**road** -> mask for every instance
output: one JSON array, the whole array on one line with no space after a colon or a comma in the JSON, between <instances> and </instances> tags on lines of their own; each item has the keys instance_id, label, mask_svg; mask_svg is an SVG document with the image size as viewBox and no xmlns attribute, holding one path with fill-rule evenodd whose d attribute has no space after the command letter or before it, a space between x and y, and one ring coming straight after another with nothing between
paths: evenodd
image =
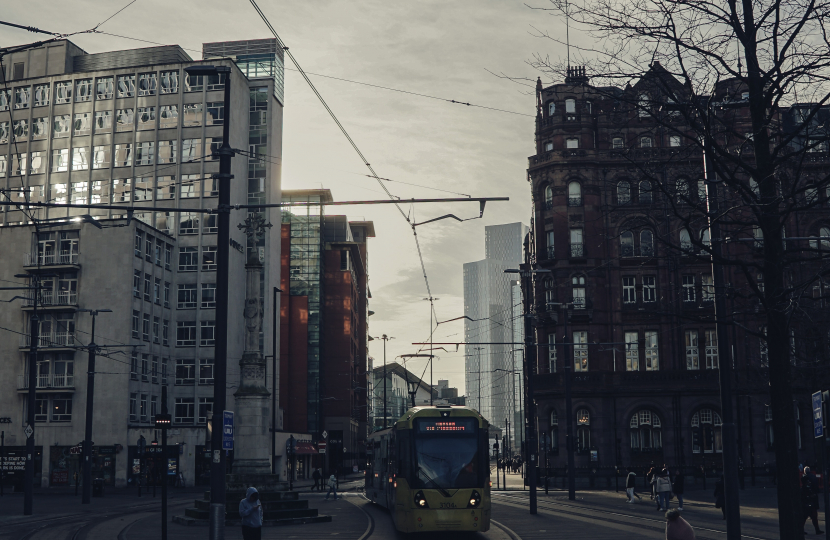
<instances>
[{"instance_id":1,"label":"road","mask_svg":"<svg viewBox=\"0 0 830 540\"><path fill-rule=\"evenodd\" d=\"M584 538L593 540L629 538L664 539L665 520L647 494L640 503L626 504L623 493L612 491L578 491L576 501L569 501L565 491L551 489L547 496L541 490L538 500L538 514L530 515L528 511L528 493L524 491L497 491L493 490L492 526L489 531L468 536L480 540L522 540L558 538ZM18 494L0 498L0 540L157 540L161 539L159 519L159 498L154 499L147 494L139 500L133 490L112 490L105 499L93 499L93 505L83 507L77 498L68 493L47 493L36 496L36 516L21 517L22 499ZM404 539L394 530L387 510L369 502L363 495L358 481L341 484L342 493L338 500L326 500L322 494L305 491L301 495L309 500L309 506L333 517L330 523L267 527L263 529L263 539L303 539L373 540ZM774 490L748 489L742 492L742 524L744 538L751 540L771 540L778 537ZM684 505L684 516L695 528L698 539L725 540L725 527L720 511L713 508L709 491L698 490L690 493ZM207 539L207 526L169 523L169 538L177 540ZM196 489L171 492L170 515L181 514L198 494ZM458 540L458 533L429 534L429 540ZM227 527L227 540L241 540L240 527Z\"/></svg>"}]
</instances>

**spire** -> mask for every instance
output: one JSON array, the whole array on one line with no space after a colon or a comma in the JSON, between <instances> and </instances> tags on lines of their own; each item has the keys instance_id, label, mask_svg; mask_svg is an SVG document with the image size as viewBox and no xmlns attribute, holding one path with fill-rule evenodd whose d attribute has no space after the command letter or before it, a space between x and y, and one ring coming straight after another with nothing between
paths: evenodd
<instances>
[{"instance_id":1,"label":"spire","mask_svg":"<svg viewBox=\"0 0 830 540\"><path fill-rule=\"evenodd\" d=\"M537 77L536 90L537 112L537 116L542 116L543 112L542 105L542 83L540 77Z\"/></svg>"}]
</instances>

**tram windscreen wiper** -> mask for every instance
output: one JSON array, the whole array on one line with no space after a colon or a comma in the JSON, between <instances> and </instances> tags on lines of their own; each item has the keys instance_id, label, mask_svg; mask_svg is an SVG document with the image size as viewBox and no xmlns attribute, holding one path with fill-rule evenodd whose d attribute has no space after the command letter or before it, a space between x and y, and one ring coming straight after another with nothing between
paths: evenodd
<instances>
[{"instance_id":1,"label":"tram windscreen wiper","mask_svg":"<svg viewBox=\"0 0 830 540\"><path fill-rule=\"evenodd\" d=\"M418 466L417 472L422 475L425 479L433 484L440 491L443 496L447 497L451 497L451 494L444 489L438 482L433 479L428 475Z\"/></svg>"}]
</instances>

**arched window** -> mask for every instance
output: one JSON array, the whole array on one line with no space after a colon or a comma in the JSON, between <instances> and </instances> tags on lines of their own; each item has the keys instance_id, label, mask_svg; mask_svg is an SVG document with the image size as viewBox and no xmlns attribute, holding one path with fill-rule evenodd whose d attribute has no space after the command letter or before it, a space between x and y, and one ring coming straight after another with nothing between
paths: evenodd
<instances>
[{"instance_id":1,"label":"arched window","mask_svg":"<svg viewBox=\"0 0 830 540\"><path fill-rule=\"evenodd\" d=\"M623 231L620 236L621 257L634 257L634 234L630 231Z\"/></svg>"},{"instance_id":2,"label":"arched window","mask_svg":"<svg viewBox=\"0 0 830 540\"><path fill-rule=\"evenodd\" d=\"M684 179L677 179L676 182L675 187L677 202L680 203L688 202L689 198L689 186L688 182Z\"/></svg>"},{"instance_id":3,"label":"arched window","mask_svg":"<svg viewBox=\"0 0 830 540\"><path fill-rule=\"evenodd\" d=\"M683 228L685 229L681 229L679 234L680 248L683 251L691 251L692 249L691 237L687 229Z\"/></svg>"},{"instance_id":4,"label":"arched window","mask_svg":"<svg viewBox=\"0 0 830 540\"><path fill-rule=\"evenodd\" d=\"M645 229L640 232L640 255L644 257L650 257L654 256L654 245L653 232L647 229Z\"/></svg>"},{"instance_id":5,"label":"arched window","mask_svg":"<svg viewBox=\"0 0 830 540\"><path fill-rule=\"evenodd\" d=\"M810 240L809 244L812 249L819 249L819 248L823 251L830 251L830 227L821 227L818 234L819 238Z\"/></svg>"},{"instance_id":6,"label":"arched window","mask_svg":"<svg viewBox=\"0 0 830 540\"><path fill-rule=\"evenodd\" d=\"M558 415L557 410L553 409L550 414L550 424L553 428L553 426L558 426Z\"/></svg>"},{"instance_id":7,"label":"arched window","mask_svg":"<svg viewBox=\"0 0 830 540\"><path fill-rule=\"evenodd\" d=\"M692 435L693 453L718 453L722 452L722 434L721 430L722 420L718 413L710 409L703 408L694 414L691 421Z\"/></svg>"},{"instance_id":8,"label":"arched window","mask_svg":"<svg viewBox=\"0 0 830 540\"><path fill-rule=\"evenodd\" d=\"M648 117L650 114L650 97L645 93L639 95L638 102L638 117Z\"/></svg>"},{"instance_id":9,"label":"arched window","mask_svg":"<svg viewBox=\"0 0 830 540\"><path fill-rule=\"evenodd\" d=\"M566 99L565 102L565 112L568 113L575 113L576 111L576 100L574 99Z\"/></svg>"},{"instance_id":10,"label":"arched window","mask_svg":"<svg viewBox=\"0 0 830 540\"><path fill-rule=\"evenodd\" d=\"M546 247L547 259L552 260L555 258L554 241L554 231L546 231L546 243L547 243Z\"/></svg>"},{"instance_id":11,"label":"arched window","mask_svg":"<svg viewBox=\"0 0 830 540\"><path fill-rule=\"evenodd\" d=\"M643 136L641 137L640 138L640 147L643 148L650 148L653 146L653 142L651 137L647 136Z\"/></svg>"},{"instance_id":12,"label":"arched window","mask_svg":"<svg viewBox=\"0 0 830 540\"><path fill-rule=\"evenodd\" d=\"M586 409L579 409L576 413L577 435L577 452L585 453L591 448L590 425L590 412Z\"/></svg>"},{"instance_id":13,"label":"arched window","mask_svg":"<svg viewBox=\"0 0 830 540\"><path fill-rule=\"evenodd\" d=\"M550 450L553 455L558 455L559 438L558 435L558 415L555 409L553 409L550 414Z\"/></svg>"},{"instance_id":14,"label":"arched window","mask_svg":"<svg viewBox=\"0 0 830 540\"><path fill-rule=\"evenodd\" d=\"M572 298L574 309L584 309L586 304L586 300L585 277L581 275L572 276Z\"/></svg>"},{"instance_id":15,"label":"arched window","mask_svg":"<svg viewBox=\"0 0 830 540\"><path fill-rule=\"evenodd\" d=\"M632 451L643 452L648 452L662 449L662 434L660 418L656 414L649 410L644 409L637 412L630 418L630 443Z\"/></svg>"},{"instance_id":16,"label":"arched window","mask_svg":"<svg viewBox=\"0 0 830 540\"><path fill-rule=\"evenodd\" d=\"M571 181L568 186L568 206L582 206L582 200L581 185L575 181Z\"/></svg>"},{"instance_id":17,"label":"arched window","mask_svg":"<svg viewBox=\"0 0 830 540\"><path fill-rule=\"evenodd\" d=\"M618 204L627 204L631 202L631 187L629 181L620 181L617 185L617 194Z\"/></svg>"},{"instance_id":18,"label":"arched window","mask_svg":"<svg viewBox=\"0 0 830 540\"><path fill-rule=\"evenodd\" d=\"M652 186L650 181L646 180L642 180L639 184L639 202L642 204L650 204L653 198L652 195Z\"/></svg>"},{"instance_id":19,"label":"arched window","mask_svg":"<svg viewBox=\"0 0 830 540\"><path fill-rule=\"evenodd\" d=\"M553 309L553 306L551 304L555 303L555 286L553 278L547 278L544 283L545 287L545 291L546 305L549 309Z\"/></svg>"},{"instance_id":20,"label":"arched window","mask_svg":"<svg viewBox=\"0 0 830 540\"><path fill-rule=\"evenodd\" d=\"M553 191L551 185L547 185L544 190L545 204L545 209L550 210L553 205Z\"/></svg>"},{"instance_id":21,"label":"arched window","mask_svg":"<svg viewBox=\"0 0 830 540\"><path fill-rule=\"evenodd\" d=\"M701 243L706 247L710 247L710 232L708 228L705 228L700 231L700 235ZM707 252L704 248L701 251L702 254L706 254Z\"/></svg>"},{"instance_id":22,"label":"arched window","mask_svg":"<svg viewBox=\"0 0 830 540\"><path fill-rule=\"evenodd\" d=\"M556 107L554 102L550 102L548 105L548 112L551 117L555 114Z\"/></svg>"}]
</instances>

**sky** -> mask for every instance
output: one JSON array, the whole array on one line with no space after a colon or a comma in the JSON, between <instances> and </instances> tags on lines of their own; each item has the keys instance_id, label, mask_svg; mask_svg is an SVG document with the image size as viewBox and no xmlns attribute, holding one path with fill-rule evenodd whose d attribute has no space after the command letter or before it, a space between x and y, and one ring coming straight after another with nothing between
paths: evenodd
<instances>
[{"instance_id":1,"label":"sky","mask_svg":"<svg viewBox=\"0 0 830 540\"><path fill-rule=\"evenodd\" d=\"M462 222L447 220L416 227L437 318L441 321L463 316L462 264L484 258L484 226L519 221L530 224L530 190L526 179L527 157L534 153L534 82L538 74L528 63L536 52L556 58L565 53L560 45L534 36L534 27L564 35L564 21L514 0L421 0L414 2L371 0L258 1L261 8L305 71L515 112L511 114L400 93L310 75L313 82L380 177L395 180L384 184L394 195L405 198L458 197L432 188L479 197L510 197L510 202L488 202L483 218ZM386 351L387 362L420 349L411 343L430 340L429 297L411 228L393 205L339 207L326 212L374 221L377 237L369 240L370 336L391 335ZM335 200L366 200L387 198L375 179L365 177L368 171L299 74L291 69L286 72L282 178L284 189L330 188ZM248 0L138 0L100 27L99 31L166 44L178 44L199 60L202 42L271 38L270 33ZM128 4L129 0L31 0L4 3L2 20L66 34L91 28ZM434 360L433 380L446 379L464 393L464 348L449 347ZM463 218L478 216L477 202L406 205L401 208L418 222L451 213ZM89 53L153 46L136 40L88 32L68 38ZM0 26L0 47L36 41L39 35ZM438 325L433 341L463 341L463 321ZM383 341L369 343L375 367L383 363ZM411 359L406 367L419 374L425 371L426 361ZM522 85L489 72L530 79Z\"/></svg>"}]
</instances>

